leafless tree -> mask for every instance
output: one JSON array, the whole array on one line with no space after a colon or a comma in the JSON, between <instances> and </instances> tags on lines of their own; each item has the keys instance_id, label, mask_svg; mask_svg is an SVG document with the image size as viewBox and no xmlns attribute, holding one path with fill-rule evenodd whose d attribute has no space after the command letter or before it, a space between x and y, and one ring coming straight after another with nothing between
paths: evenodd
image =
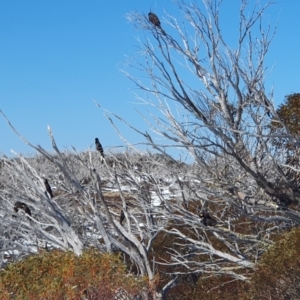
<instances>
[{"instance_id":1,"label":"leafless tree","mask_svg":"<svg viewBox=\"0 0 300 300\"><path fill-rule=\"evenodd\" d=\"M222 4L226 6L226 1L204 0L201 5L187 4L183 1L176 1L179 9L184 15L186 23L182 25L172 16L168 15L164 22L170 27L165 36L150 25L146 17L137 13L132 13L127 17L145 32L145 39L140 41L144 63L138 65L151 81L150 86L127 73L128 77L132 80L144 91L157 100L156 104L170 126L166 128L159 117L155 120L162 126L160 132L163 136L186 149L197 163L207 169L208 158L229 157L236 161L246 173L251 176L264 191L283 205L298 201L299 193L290 189L290 184L281 180L285 175L280 165L285 153L276 151L272 144L272 129L270 125L270 118L280 122L276 115L272 100L272 90L268 93L265 88L266 68L264 63L273 35L269 25L264 26L265 11L274 1L257 1L252 9L249 1L241 1L236 31L229 34L223 31L220 24ZM171 112L172 102L181 105L188 120L180 120ZM220 169L211 171L213 177L220 177ZM227 41L229 37L236 37L235 43ZM281 137L293 138L284 132ZM234 22L234 17L228 15L229 21Z\"/></svg>"},{"instance_id":2,"label":"leafless tree","mask_svg":"<svg viewBox=\"0 0 300 300\"><path fill-rule=\"evenodd\" d=\"M128 14L128 18L142 34L138 39L140 47L139 57L129 62L129 66L137 69L141 76L135 77L126 69L124 73L140 88L141 93L136 96L142 102L157 108L157 113L146 120L152 126L153 134L134 128L124 119L117 117L146 139L146 144L167 157L167 149L178 148L182 150L182 158L189 155L194 163L193 169L185 173L183 178L178 177L176 182L180 192L173 206L167 204L161 212L165 218L183 226L163 229L166 233L171 234L178 238L177 249L169 249L172 266L185 266L187 270L201 274L226 274L242 280L247 279L240 270L254 267L257 260L271 242L274 232L300 223L298 208L300 194L296 183L288 178L285 165L287 150L274 147L274 140L287 139L293 144L297 142L284 125L282 130L275 133L272 123L281 123L273 104L273 91L266 88L265 81L268 74L265 62L268 51L275 32L268 23L266 12L275 1L270 0L253 2L242 0L237 18L228 13L227 22L236 22L236 31L228 33L222 29L222 23L226 18L222 13L227 1L203 0L200 4L175 1L184 18L184 22L166 13L165 18L159 16L164 28L164 34L156 29L148 20L146 15L135 12ZM199 225L198 215L191 204L198 202L200 210L210 212L217 221L217 226ZM170 260L164 263L170 266ZM112 114L110 120L114 123Z\"/></svg>"},{"instance_id":3,"label":"leafless tree","mask_svg":"<svg viewBox=\"0 0 300 300\"><path fill-rule=\"evenodd\" d=\"M24 142L37 151L38 155L31 158L14 153L17 158L11 159L4 156L1 159L0 218L2 226L0 243L1 265L5 265L8 259L12 260L21 258L30 253L35 253L40 249L49 249L57 248L65 250L71 250L80 255L85 247L96 247L102 251L123 253L125 259L129 259L139 275L148 277L153 299L160 298L160 293L156 294L155 279L157 267L151 257L152 243L160 229L164 227L167 222L159 217L153 204L154 198L163 199L160 178L165 167L163 162L158 162L155 156L143 155L133 152L120 153L107 155L103 165L95 150L81 153L74 153L61 152L58 148L50 128L48 130L52 143L54 153L50 153L40 146L34 146L17 132L4 114L0 112L12 129ZM15 204L21 202L31 211L30 216L22 209L15 211ZM169 289L177 278L172 278L162 291ZM51 196L45 184L45 176L51 188ZM119 222L121 212L124 216L123 224ZM147 299L147 291L141 291L142 296Z\"/></svg>"}]
</instances>

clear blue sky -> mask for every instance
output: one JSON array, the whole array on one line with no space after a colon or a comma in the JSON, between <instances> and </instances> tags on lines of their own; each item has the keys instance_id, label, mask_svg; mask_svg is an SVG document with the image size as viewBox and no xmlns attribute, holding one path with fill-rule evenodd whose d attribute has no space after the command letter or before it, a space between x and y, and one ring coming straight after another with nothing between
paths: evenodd
<instances>
[{"instance_id":1,"label":"clear blue sky","mask_svg":"<svg viewBox=\"0 0 300 300\"><path fill-rule=\"evenodd\" d=\"M136 52L138 44L134 37L140 35L125 18L125 14L134 10L147 14L150 8L161 17L165 10L171 13L176 9L172 0L135 0L120 1L37 0L26 1L22 0L0 0L0 108L7 116L18 131L34 145L39 144L51 151L51 144L47 132L47 125L51 126L58 145L61 149L74 147L78 150L86 150L93 142L95 137L99 137L105 149L122 144L110 124L103 115L103 111L96 107L93 100L97 101L101 106L122 116L141 128L146 128L135 111L135 99L132 93L133 84L119 72L126 57ZM300 0L280 0L269 12L273 26L278 21L278 28L268 58L269 68L275 63L275 67L267 80L275 86L275 103L280 105L285 95L295 92L300 92L300 60L299 55L300 43L299 38L300 20L299 16ZM10 129L4 120L0 115L0 152L10 155L11 148L24 155L32 152ZM130 130L124 130L126 137L133 142L142 141L132 134ZM240 5L240 0L225 0L223 5ZM228 16L231 8L228 6Z\"/></svg>"}]
</instances>

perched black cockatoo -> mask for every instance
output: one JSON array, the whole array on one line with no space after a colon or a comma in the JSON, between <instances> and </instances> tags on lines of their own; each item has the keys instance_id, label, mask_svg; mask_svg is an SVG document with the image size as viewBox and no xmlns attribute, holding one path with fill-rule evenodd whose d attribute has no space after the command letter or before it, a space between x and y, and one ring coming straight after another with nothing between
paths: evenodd
<instances>
[{"instance_id":1,"label":"perched black cockatoo","mask_svg":"<svg viewBox=\"0 0 300 300\"><path fill-rule=\"evenodd\" d=\"M124 221L125 217L124 211L122 208L120 215L120 222L121 226L123 221ZM127 212L128 207L127 203L125 209Z\"/></svg>"},{"instance_id":2,"label":"perched black cockatoo","mask_svg":"<svg viewBox=\"0 0 300 300\"><path fill-rule=\"evenodd\" d=\"M155 14L151 12L148 13L149 20L153 25L159 28L160 28L161 31L164 35L165 33L165 31L161 28L160 21L156 14Z\"/></svg>"},{"instance_id":3,"label":"perched black cockatoo","mask_svg":"<svg viewBox=\"0 0 300 300\"><path fill-rule=\"evenodd\" d=\"M44 179L44 183L46 191L50 196L50 198L53 198L53 195L52 190L49 183L48 182L48 181L45 177Z\"/></svg>"},{"instance_id":4,"label":"perched black cockatoo","mask_svg":"<svg viewBox=\"0 0 300 300\"><path fill-rule=\"evenodd\" d=\"M125 216L124 211L122 210L121 209L120 218L120 225L122 225L123 220L124 222Z\"/></svg>"},{"instance_id":5,"label":"perched black cockatoo","mask_svg":"<svg viewBox=\"0 0 300 300\"><path fill-rule=\"evenodd\" d=\"M208 212L204 211L199 214L201 221L202 224L206 226L215 226L217 223L217 221L210 216Z\"/></svg>"},{"instance_id":6,"label":"perched black cockatoo","mask_svg":"<svg viewBox=\"0 0 300 300\"><path fill-rule=\"evenodd\" d=\"M101 144L102 143L100 143L98 138L95 138L95 142L96 150L99 151L101 156L102 162L103 164L104 158L104 153L103 148Z\"/></svg>"},{"instance_id":7,"label":"perched black cockatoo","mask_svg":"<svg viewBox=\"0 0 300 300\"><path fill-rule=\"evenodd\" d=\"M16 203L15 201L14 210L17 213L19 209L21 209L27 214L31 216L31 212L29 208L25 203L17 201Z\"/></svg>"}]
</instances>

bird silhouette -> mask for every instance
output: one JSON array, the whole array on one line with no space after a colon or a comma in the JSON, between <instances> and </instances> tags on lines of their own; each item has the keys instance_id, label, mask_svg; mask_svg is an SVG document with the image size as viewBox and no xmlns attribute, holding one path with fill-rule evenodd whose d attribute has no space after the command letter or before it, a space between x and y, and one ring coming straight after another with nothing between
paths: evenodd
<instances>
[{"instance_id":1,"label":"bird silhouette","mask_svg":"<svg viewBox=\"0 0 300 300\"><path fill-rule=\"evenodd\" d=\"M47 191L48 193L52 199L53 197L53 195L52 190L48 181L45 177L44 180L44 184L46 189L46 193Z\"/></svg>"},{"instance_id":2,"label":"bird silhouette","mask_svg":"<svg viewBox=\"0 0 300 300\"><path fill-rule=\"evenodd\" d=\"M122 225L123 220L124 222L125 216L124 211L122 210L121 209L120 218L120 225Z\"/></svg>"},{"instance_id":3,"label":"bird silhouette","mask_svg":"<svg viewBox=\"0 0 300 300\"><path fill-rule=\"evenodd\" d=\"M215 226L217 223L217 221L210 216L208 212L204 211L199 214L201 221L202 224L206 226Z\"/></svg>"},{"instance_id":4,"label":"bird silhouette","mask_svg":"<svg viewBox=\"0 0 300 300\"><path fill-rule=\"evenodd\" d=\"M29 208L25 203L18 201L16 203L15 201L14 210L17 214L20 208L21 209L27 214L31 216L31 212Z\"/></svg>"},{"instance_id":5,"label":"bird silhouette","mask_svg":"<svg viewBox=\"0 0 300 300\"><path fill-rule=\"evenodd\" d=\"M149 12L148 15L149 20L152 24L160 29L163 34L165 34L165 31L161 28L160 21L156 14L155 14L151 12Z\"/></svg>"},{"instance_id":6,"label":"bird silhouette","mask_svg":"<svg viewBox=\"0 0 300 300\"><path fill-rule=\"evenodd\" d=\"M98 138L95 138L95 142L96 150L99 151L101 156L102 162L103 164L104 158L104 153L103 148L101 144L102 143L100 143Z\"/></svg>"},{"instance_id":7,"label":"bird silhouette","mask_svg":"<svg viewBox=\"0 0 300 300\"><path fill-rule=\"evenodd\" d=\"M120 215L120 225L122 225L123 220L124 222L125 216L124 211L122 208ZM127 203L125 209L127 212L128 207Z\"/></svg>"}]
</instances>

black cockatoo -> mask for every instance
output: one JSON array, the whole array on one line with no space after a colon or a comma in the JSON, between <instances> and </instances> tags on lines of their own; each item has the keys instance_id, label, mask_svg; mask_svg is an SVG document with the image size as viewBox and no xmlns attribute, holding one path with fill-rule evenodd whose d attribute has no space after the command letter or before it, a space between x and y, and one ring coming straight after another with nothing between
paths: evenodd
<instances>
[{"instance_id":1,"label":"black cockatoo","mask_svg":"<svg viewBox=\"0 0 300 300\"><path fill-rule=\"evenodd\" d=\"M165 35L165 31L161 28L160 21L156 14L155 14L151 12L148 13L149 20L153 25L159 28L164 35Z\"/></svg>"},{"instance_id":2,"label":"black cockatoo","mask_svg":"<svg viewBox=\"0 0 300 300\"><path fill-rule=\"evenodd\" d=\"M17 213L19 209L21 209L27 214L31 216L31 212L29 208L25 203L17 201L16 203L15 201L14 210Z\"/></svg>"},{"instance_id":3,"label":"black cockatoo","mask_svg":"<svg viewBox=\"0 0 300 300\"><path fill-rule=\"evenodd\" d=\"M217 223L217 221L210 216L208 212L204 211L199 214L201 221L202 224L206 226L215 226Z\"/></svg>"},{"instance_id":4,"label":"black cockatoo","mask_svg":"<svg viewBox=\"0 0 300 300\"><path fill-rule=\"evenodd\" d=\"M53 195L52 190L48 181L45 177L44 179L44 183L46 191L50 196L50 198L53 198Z\"/></svg>"},{"instance_id":5,"label":"black cockatoo","mask_svg":"<svg viewBox=\"0 0 300 300\"><path fill-rule=\"evenodd\" d=\"M104 153L103 148L101 144L102 143L100 143L98 138L95 138L95 142L96 150L99 151L101 156L102 162L103 164L104 158Z\"/></svg>"}]
</instances>

